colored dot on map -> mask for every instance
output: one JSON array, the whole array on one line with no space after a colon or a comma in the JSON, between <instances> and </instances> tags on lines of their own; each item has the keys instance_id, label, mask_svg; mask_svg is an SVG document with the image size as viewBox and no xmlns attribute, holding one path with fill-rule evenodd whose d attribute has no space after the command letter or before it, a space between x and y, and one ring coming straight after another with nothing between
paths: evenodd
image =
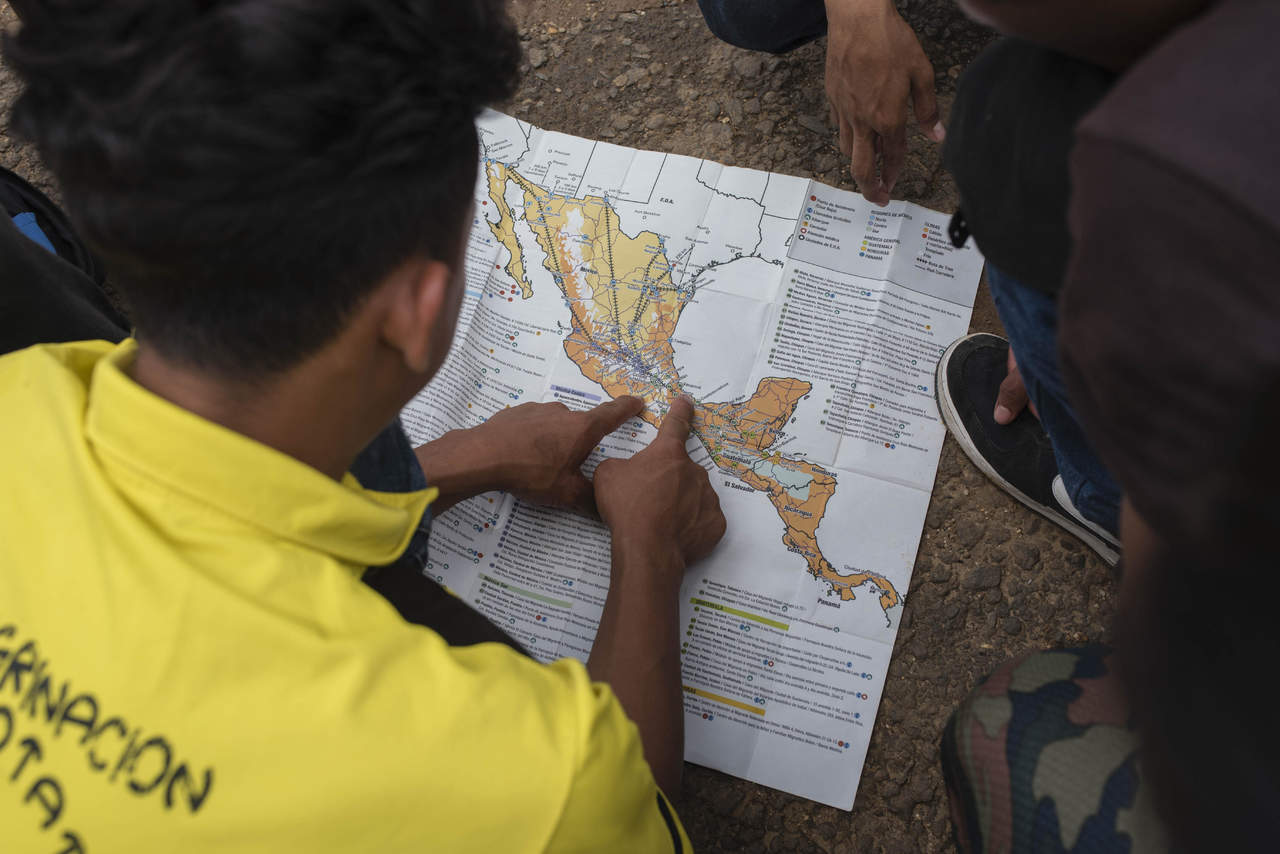
<instances>
[{"instance_id":1,"label":"colored dot on map","mask_svg":"<svg viewBox=\"0 0 1280 854\"><path fill-rule=\"evenodd\" d=\"M866 252L860 252L860 257L865 257Z\"/></svg>"},{"instance_id":2,"label":"colored dot on map","mask_svg":"<svg viewBox=\"0 0 1280 854\"><path fill-rule=\"evenodd\" d=\"M488 523L484 523L483 527L487 529L488 528L490 527L490 524Z\"/></svg>"},{"instance_id":3,"label":"colored dot on map","mask_svg":"<svg viewBox=\"0 0 1280 854\"><path fill-rule=\"evenodd\" d=\"M816 195L811 195L810 200L812 201L816 201Z\"/></svg>"},{"instance_id":4,"label":"colored dot on map","mask_svg":"<svg viewBox=\"0 0 1280 854\"><path fill-rule=\"evenodd\" d=\"M705 712L704 714L703 712L702 717L704 720L708 718L708 716Z\"/></svg>"},{"instance_id":5,"label":"colored dot on map","mask_svg":"<svg viewBox=\"0 0 1280 854\"><path fill-rule=\"evenodd\" d=\"M487 206L488 202L486 201L482 201L482 206Z\"/></svg>"},{"instance_id":6,"label":"colored dot on map","mask_svg":"<svg viewBox=\"0 0 1280 854\"><path fill-rule=\"evenodd\" d=\"M855 719L860 719L860 713L855 713L854 715Z\"/></svg>"},{"instance_id":7,"label":"colored dot on map","mask_svg":"<svg viewBox=\"0 0 1280 854\"><path fill-rule=\"evenodd\" d=\"M479 558L483 558L484 557L484 553L480 553L477 555Z\"/></svg>"},{"instance_id":8,"label":"colored dot on map","mask_svg":"<svg viewBox=\"0 0 1280 854\"><path fill-rule=\"evenodd\" d=\"M843 740L839 740L841 741L838 741L838 746L843 747L845 746L845 742Z\"/></svg>"},{"instance_id":9,"label":"colored dot on map","mask_svg":"<svg viewBox=\"0 0 1280 854\"><path fill-rule=\"evenodd\" d=\"M499 264L495 264L495 269L501 269L501 265Z\"/></svg>"},{"instance_id":10,"label":"colored dot on map","mask_svg":"<svg viewBox=\"0 0 1280 854\"><path fill-rule=\"evenodd\" d=\"M511 302L513 302L513 298L512 297L508 297L508 301Z\"/></svg>"}]
</instances>

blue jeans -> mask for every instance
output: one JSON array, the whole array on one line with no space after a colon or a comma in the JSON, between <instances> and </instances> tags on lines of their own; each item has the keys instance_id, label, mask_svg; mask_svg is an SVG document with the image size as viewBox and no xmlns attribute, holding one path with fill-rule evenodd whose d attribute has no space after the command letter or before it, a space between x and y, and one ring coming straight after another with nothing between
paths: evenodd
<instances>
[{"instance_id":1,"label":"blue jeans","mask_svg":"<svg viewBox=\"0 0 1280 854\"><path fill-rule=\"evenodd\" d=\"M1027 392L1052 443L1060 474L1072 502L1084 517L1116 535L1122 490L1091 447L1068 399L1058 360L1058 309L1055 297L1018 282L988 263L987 276L998 313L1016 357Z\"/></svg>"},{"instance_id":2,"label":"blue jeans","mask_svg":"<svg viewBox=\"0 0 1280 854\"><path fill-rule=\"evenodd\" d=\"M824 0L697 0L711 31L720 39L741 48L772 53L783 53L809 42L826 33L828 27Z\"/></svg>"},{"instance_id":3,"label":"blue jeans","mask_svg":"<svg viewBox=\"0 0 1280 854\"><path fill-rule=\"evenodd\" d=\"M351 472L364 488L382 492L399 493L419 491L427 488L427 481L401 423L398 417L382 431L360 454L351 466ZM428 559L428 545L432 514L429 506L406 550L393 564L421 573Z\"/></svg>"}]
</instances>

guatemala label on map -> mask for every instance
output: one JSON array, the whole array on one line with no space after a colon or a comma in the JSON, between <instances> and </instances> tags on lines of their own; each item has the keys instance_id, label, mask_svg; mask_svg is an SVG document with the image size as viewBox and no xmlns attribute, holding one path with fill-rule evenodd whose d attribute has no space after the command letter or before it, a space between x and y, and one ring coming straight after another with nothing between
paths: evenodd
<instances>
[{"instance_id":1,"label":"guatemala label on map","mask_svg":"<svg viewBox=\"0 0 1280 854\"><path fill-rule=\"evenodd\" d=\"M647 445L674 397L685 392L697 402L690 453L709 473L728 521L728 533L713 555L688 571L681 596L687 760L842 808L852 808L924 522L944 434L931 387L938 356L967 329L983 262L976 249L951 247L944 215L901 201L880 209L855 194L796 178L563 136L490 111L478 121L482 156L467 262L467 293L453 350L438 376L401 414L415 445L481 422L502 408L530 401L556 401L584 409L628 393L646 401L645 413L605 439L584 468L588 473L606 456L629 456ZM506 629L542 660L590 653L609 583L610 537L603 524L494 493L460 503L433 522L428 573Z\"/></svg>"}]
</instances>

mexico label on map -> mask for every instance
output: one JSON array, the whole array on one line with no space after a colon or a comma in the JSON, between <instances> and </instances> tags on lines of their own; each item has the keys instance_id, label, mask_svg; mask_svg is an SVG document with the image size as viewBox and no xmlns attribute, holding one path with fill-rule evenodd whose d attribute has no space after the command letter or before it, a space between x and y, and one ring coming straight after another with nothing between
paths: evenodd
<instances>
[{"instance_id":1,"label":"mexico label on map","mask_svg":"<svg viewBox=\"0 0 1280 854\"><path fill-rule=\"evenodd\" d=\"M584 471L608 456L629 456L647 445L674 397L685 392L697 402L689 453L708 470L729 524L718 549L686 575L681 597L687 760L848 810L853 804L913 566L945 432L934 401L933 371L946 345L966 333L984 259L975 249L950 246L944 215L901 201L880 209L857 195L802 179L561 135L489 111L478 122L482 157L467 262L467 294L452 353L435 379L401 414L415 445L482 422L500 409L530 401L556 401L584 409L626 393L644 399L646 412L600 443ZM460 503L433 522L428 572L546 660L589 655L609 584L610 537L603 524L494 493Z\"/></svg>"}]
</instances>

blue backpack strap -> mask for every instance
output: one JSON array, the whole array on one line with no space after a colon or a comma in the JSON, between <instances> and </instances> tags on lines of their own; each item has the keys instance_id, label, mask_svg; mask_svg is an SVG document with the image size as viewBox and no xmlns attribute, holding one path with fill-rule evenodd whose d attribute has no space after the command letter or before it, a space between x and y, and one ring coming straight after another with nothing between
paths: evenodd
<instances>
[{"instance_id":1,"label":"blue backpack strap","mask_svg":"<svg viewBox=\"0 0 1280 854\"><path fill-rule=\"evenodd\" d=\"M21 233L48 251L56 255L57 251L40 225L34 212L30 211L24 211L12 217L13 221Z\"/></svg>"},{"instance_id":2,"label":"blue backpack strap","mask_svg":"<svg viewBox=\"0 0 1280 854\"><path fill-rule=\"evenodd\" d=\"M0 167L0 205L19 231L41 246L74 266L100 286L106 281L103 267L76 234L70 222L62 210L43 193L15 173Z\"/></svg>"}]
</instances>

